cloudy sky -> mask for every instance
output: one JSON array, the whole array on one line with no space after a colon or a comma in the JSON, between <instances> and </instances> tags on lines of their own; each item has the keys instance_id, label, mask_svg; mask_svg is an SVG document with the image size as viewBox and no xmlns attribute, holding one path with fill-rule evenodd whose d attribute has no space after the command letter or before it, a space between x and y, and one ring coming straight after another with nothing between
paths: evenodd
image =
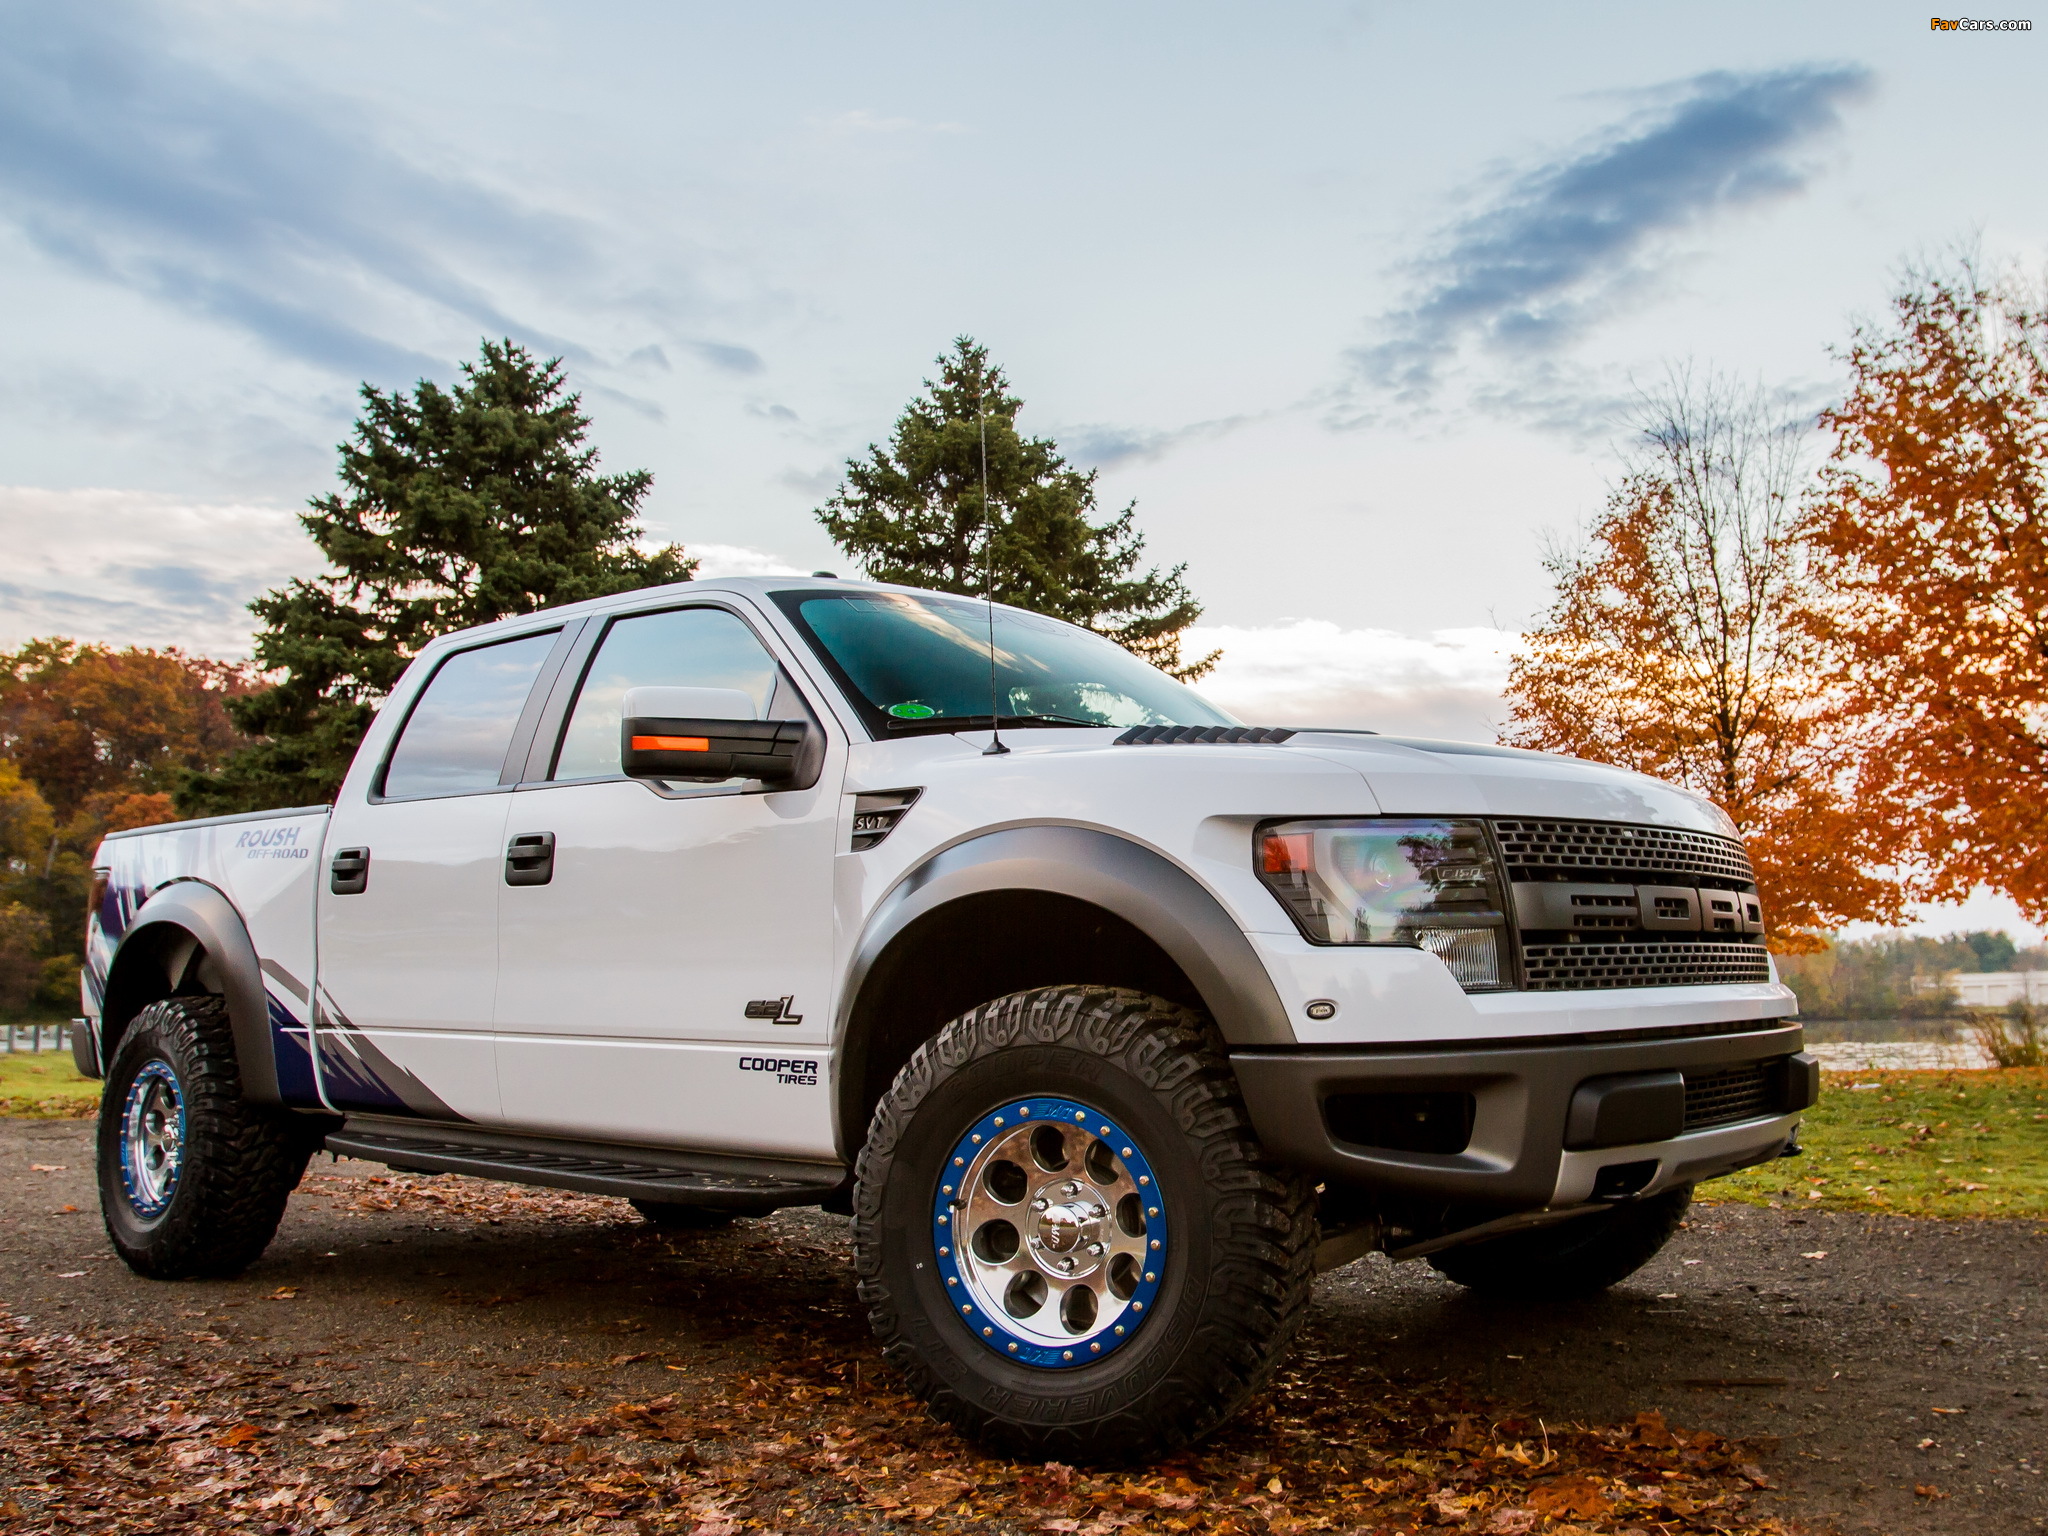
<instances>
[{"instance_id":1,"label":"cloudy sky","mask_svg":"<svg viewBox=\"0 0 2048 1536\"><path fill-rule=\"evenodd\" d=\"M1211 690L1241 714L1489 737L1508 647L1548 596L1539 554L1600 506L1627 401L1678 362L1723 369L1819 404L1839 376L1828 349L1882 304L1901 263L1967 243L2038 268L2048 251L2047 106L2038 33L1938 33L1904 4L1527 5L945 4L236 0L61 6L0 0L0 550L0 644L43 632L241 652L250 594L312 563L292 512L328 485L359 385L448 379L487 333L565 357L610 468L652 469L651 531L689 544L714 572L841 566L812 517L846 457L880 436L956 333L987 342L1028 404L1024 423L1100 470L1107 502L1134 500L1157 557L1185 562L1227 659Z\"/></svg>"}]
</instances>

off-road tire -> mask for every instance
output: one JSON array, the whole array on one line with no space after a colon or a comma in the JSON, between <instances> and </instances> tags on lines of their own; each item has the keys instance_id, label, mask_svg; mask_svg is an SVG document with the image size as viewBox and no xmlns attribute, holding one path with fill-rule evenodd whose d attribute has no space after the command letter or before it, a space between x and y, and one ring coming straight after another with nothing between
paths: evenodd
<instances>
[{"instance_id":1,"label":"off-road tire","mask_svg":"<svg viewBox=\"0 0 2048 1536\"><path fill-rule=\"evenodd\" d=\"M215 996L162 999L141 1010L122 1036L106 1074L97 1134L98 1180L104 1223L115 1248L133 1271L164 1280L233 1276L248 1266L265 1250L315 1148L315 1137L286 1113L246 1103L241 1096L240 1074L224 1002ZM185 1127L181 1163L166 1205L152 1217L139 1214L124 1184L121 1159L124 1111L130 1086L154 1062L168 1066L183 1102Z\"/></svg>"},{"instance_id":2,"label":"off-road tire","mask_svg":"<svg viewBox=\"0 0 2048 1536\"><path fill-rule=\"evenodd\" d=\"M1679 1228L1691 1203L1692 1189L1687 1185L1591 1216L1452 1249L1430 1256L1429 1263L1447 1278L1478 1293L1507 1300L1565 1300L1598 1294L1634 1273L1661 1251Z\"/></svg>"},{"instance_id":3,"label":"off-road tire","mask_svg":"<svg viewBox=\"0 0 2048 1536\"><path fill-rule=\"evenodd\" d=\"M1271 1377L1300 1326L1311 1290L1317 1233L1313 1190L1298 1172L1268 1160L1254 1135L1220 1038L1205 1016L1156 997L1124 989L1071 985L1030 990L992 1001L951 1022L917 1051L882 1098L857 1163L853 1228L859 1291L883 1351L934 1415L993 1448L1031 1460L1102 1463L1157 1456L1213 1430ZM963 1323L939 1278L931 1225L941 1178L960 1138L991 1110L1037 1095L1089 1103L1142 1143L1164 1201L1170 1245L1150 1314L1103 1359L1066 1369L1038 1369L995 1352Z\"/></svg>"},{"instance_id":4,"label":"off-road tire","mask_svg":"<svg viewBox=\"0 0 2048 1536\"><path fill-rule=\"evenodd\" d=\"M649 1224L664 1231L715 1230L730 1225L739 1213L725 1209L670 1202L632 1199L628 1202Z\"/></svg>"}]
</instances>

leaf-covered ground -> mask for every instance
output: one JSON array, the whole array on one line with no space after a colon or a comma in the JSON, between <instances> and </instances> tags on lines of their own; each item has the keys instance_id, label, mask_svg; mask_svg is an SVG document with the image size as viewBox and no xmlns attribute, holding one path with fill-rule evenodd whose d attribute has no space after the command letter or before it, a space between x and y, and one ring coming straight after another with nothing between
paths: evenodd
<instances>
[{"instance_id":1,"label":"leaf-covered ground","mask_svg":"<svg viewBox=\"0 0 2048 1536\"><path fill-rule=\"evenodd\" d=\"M673 1238L635 1227L618 1203L458 1180L314 1176L306 1196L355 1221L401 1212L428 1218L430 1233L546 1222L568 1252L587 1235L627 1233L650 1305L686 1308L699 1327L736 1344L725 1364L645 1344L644 1324L620 1324L611 1355L549 1358L550 1335L525 1314L549 1299L521 1274L502 1275L502 1287L441 1291L437 1304L462 1309L481 1341L429 1362L405 1355L409 1300L388 1297L390 1326L314 1347L276 1320L315 1299L288 1285L258 1296L195 1287L181 1327L50 1327L46 1318L0 1320L0 1527L12 1533L253 1531L268 1536L386 1532L846 1532L1247 1533L1464 1531L1497 1535L1777 1531L1747 1509L1767 1479L1750 1447L1670 1425L1654 1412L1605 1426L1550 1423L1513 1406L1299 1354L1285 1375L1211 1442L1166 1463L1128 1470L1021 1464L981 1455L903 1396L867 1341L841 1251L763 1226ZM502 1308L525 1317L517 1338L490 1328Z\"/></svg>"}]
</instances>

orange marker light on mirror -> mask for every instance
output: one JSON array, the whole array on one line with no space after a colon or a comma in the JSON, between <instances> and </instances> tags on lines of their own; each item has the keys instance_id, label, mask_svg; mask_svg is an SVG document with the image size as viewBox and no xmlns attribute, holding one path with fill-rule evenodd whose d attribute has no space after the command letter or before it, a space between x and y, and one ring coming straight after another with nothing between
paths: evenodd
<instances>
[{"instance_id":1,"label":"orange marker light on mirror","mask_svg":"<svg viewBox=\"0 0 2048 1536\"><path fill-rule=\"evenodd\" d=\"M703 737L685 736L638 735L631 737L631 750L638 752L665 751L684 752L706 752L710 750L708 739Z\"/></svg>"}]
</instances>

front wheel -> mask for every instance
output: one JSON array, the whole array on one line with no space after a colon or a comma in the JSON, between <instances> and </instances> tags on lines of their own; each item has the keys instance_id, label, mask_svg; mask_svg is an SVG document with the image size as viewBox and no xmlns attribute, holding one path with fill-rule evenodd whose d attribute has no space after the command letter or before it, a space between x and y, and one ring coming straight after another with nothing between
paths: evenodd
<instances>
[{"instance_id":1,"label":"front wheel","mask_svg":"<svg viewBox=\"0 0 2048 1536\"><path fill-rule=\"evenodd\" d=\"M107 1232L124 1261L139 1274L161 1279L224 1277L240 1272L266 1248L310 1157L314 1142L282 1114L245 1103L224 1002L216 997L174 997L146 1006L121 1036L105 1079L97 1138L99 1192Z\"/></svg>"},{"instance_id":2,"label":"front wheel","mask_svg":"<svg viewBox=\"0 0 2048 1536\"><path fill-rule=\"evenodd\" d=\"M1444 1251L1431 1257L1429 1263L1449 1279L1479 1293L1504 1299L1561 1300L1590 1296L1611 1287L1649 1262L1675 1235L1690 1205L1693 1189L1688 1185L1553 1226L1532 1229Z\"/></svg>"},{"instance_id":3,"label":"front wheel","mask_svg":"<svg viewBox=\"0 0 2048 1536\"><path fill-rule=\"evenodd\" d=\"M1267 1161L1254 1138L1220 1042L1205 1018L1155 997L1105 987L1061 986L1014 994L963 1015L918 1051L881 1101L858 1163L854 1231L861 1295L884 1351L936 1415L997 1448L1036 1459L1117 1460L1162 1454L1216 1427L1272 1374L1299 1325L1309 1296L1316 1231L1312 1190L1298 1174Z\"/></svg>"}]
</instances>

